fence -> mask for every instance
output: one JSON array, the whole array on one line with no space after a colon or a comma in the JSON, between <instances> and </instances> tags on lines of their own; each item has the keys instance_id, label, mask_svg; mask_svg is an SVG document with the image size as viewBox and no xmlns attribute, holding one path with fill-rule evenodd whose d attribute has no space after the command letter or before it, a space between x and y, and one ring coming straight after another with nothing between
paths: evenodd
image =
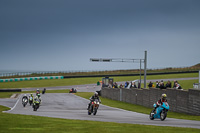
<instances>
[{"instance_id":1,"label":"fence","mask_svg":"<svg viewBox=\"0 0 200 133\"><path fill-rule=\"evenodd\" d=\"M48 79L62 79L65 77L61 76L49 76L47 77L33 77L23 78L19 78L5 79L0 79L0 82L8 82L21 81L33 80L37 80Z\"/></svg>"},{"instance_id":2,"label":"fence","mask_svg":"<svg viewBox=\"0 0 200 133\"><path fill-rule=\"evenodd\" d=\"M170 106L170 110L175 112L184 113L195 115L200 115L200 90L192 89L187 90L189 91L172 89L167 89L161 90L156 88L144 89L131 89L107 88L102 88L101 93L102 97L109 98L109 99L121 101L133 104L141 105L147 107L153 108L153 104L159 100L162 94L165 93L167 94L168 98L168 102Z\"/></svg>"}]
</instances>

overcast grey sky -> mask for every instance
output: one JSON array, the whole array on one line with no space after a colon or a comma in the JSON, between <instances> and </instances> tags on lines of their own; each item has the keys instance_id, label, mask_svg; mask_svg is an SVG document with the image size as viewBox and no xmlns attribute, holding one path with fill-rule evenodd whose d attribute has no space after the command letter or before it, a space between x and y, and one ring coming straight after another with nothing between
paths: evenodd
<instances>
[{"instance_id":1,"label":"overcast grey sky","mask_svg":"<svg viewBox=\"0 0 200 133\"><path fill-rule=\"evenodd\" d=\"M139 68L139 64L131 63L96 63L88 61L91 58L144 58L144 51L147 50L148 54L148 59L147 68L173 67L190 66L200 63L200 0L0 0L0 70L102 70L125 69L130 69Z\"/></svg>"}]
</instances>

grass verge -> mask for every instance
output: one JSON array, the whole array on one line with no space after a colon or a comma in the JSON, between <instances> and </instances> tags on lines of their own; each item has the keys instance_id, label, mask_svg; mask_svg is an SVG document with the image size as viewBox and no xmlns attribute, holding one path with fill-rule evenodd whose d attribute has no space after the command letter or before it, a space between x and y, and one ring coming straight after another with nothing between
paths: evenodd
<instances>
[{"instance_id":1,"label":"grass verge","mask_svg":"<svg viewBox=\"0 0 200 133\"><path fill-rule=\"evenodd\" d=\"M49 87L62 86L79 85L85 84L89 84L98 83L96 82L102 80L102 78L98 77L94 77L92 78L78 78L60 79L42 80L23 81L13 82L1 82L0 85L0 89L3 88L24 88L41 87ZM151 75L147 76L148 81L149 80L154 79L162 79L179 78L196 77L198 77L198 73L188 73L186 74L176 74L158 75ZM131 81L137 79L139 79L139 76L129 76L123 77L124 76L120 77L113 77L115 82L122 81ZM182 85L183 88L191 88L193 87L191 83L190 86L184 86ZM192 83L196 82L197 81L192 81ZM143 80L143 75L142 78Z\"/></svg>"},{"instance_id":2,"label":"grass verge","mask_svg":"<svg viewBox=\"0 0 200 133\"><path fill-rule=\"evenodd\" d=\"M38 133L42 132L43 133L58 133L56 132L63 133L67 132L74 133L86 133L90 132L103 133L101 132L108 133L119 133L123 132L130 133L146 133L150 131L152 131L156 133L161 133L159 132L166 133L170 132L179 133L189 133L187 132L194 133L199 133L200 129L185 128L171 127L165 127L163 131L163 127L155 126L144 125L132 124L125 124L109 122L86 121L84 120L75 120L63 119L46 117L25 115L13 114L4 113L0 112L0 126L1 132L7 133L11 132L18 133L23 133L27 132L32 133L38 132ZM0 111L7 110L7 107L1 106L0 107Z\"/></svg>"},{"instance_id":3,"label":"grass verge","mask_svg":"<svg viewBox=\"0 0 200 133\"><path fill-rule=\"evenodd\" d=\"M109 106L118 108L126 110L140 113L149 114L150 112L153 108L154 107L150 108L149 108L139 105L132 104L118 101L109 99L107 98L100 97L100 98L102 102L102 104ZM167 117L171 118L182 119L192 120L196 120L200 121L200 116L188 115L186 114L173 112L169 111L167 115ZM77 93L76 94L76 95L84 98L88 99L94 94L91 92L79 92Z\"/></svg>"}]
</instances>

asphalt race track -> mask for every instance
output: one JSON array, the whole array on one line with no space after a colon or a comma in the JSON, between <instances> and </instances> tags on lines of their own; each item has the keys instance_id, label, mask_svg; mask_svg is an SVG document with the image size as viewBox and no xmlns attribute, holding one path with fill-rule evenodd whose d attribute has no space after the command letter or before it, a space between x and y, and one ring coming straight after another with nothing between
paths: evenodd
<instances>
[{"instance_id":1,"label":"asphalt race track","mask_svg":"<svg viewBox=\"0 0 200 133\"><path fill-rule=\"evenodd\" d=\"M33 111L33 109L29 104L25 107L22 106L21 100L22 94L17 100L16 98L16 103L13 108L9 111L6 112L8 113L19 114L32 115L43 116L59 118L70 119L87 120L98 121L113 122L122 123L139 124L150 125L163 126L184 127L196 128L200 129L200 121L197 121L185 120L168 118L167 117L165 121L161 121L158 119L153 121L149 119L149 115L138 113L110 107L104 105L100 105L96 116L92 115L88 115L86 109L89 102L89 100L79 97L73 94L65 93L47 93L43 95L41 95L42 99L42 103L38 111ZM7 102L9 105L6 106L12 106L14 102L13 101L9 102L8 103L9 99L4 101L0 98L0 104L5 105L7 104L3 102Z\"/></svg>"}]
</instances>

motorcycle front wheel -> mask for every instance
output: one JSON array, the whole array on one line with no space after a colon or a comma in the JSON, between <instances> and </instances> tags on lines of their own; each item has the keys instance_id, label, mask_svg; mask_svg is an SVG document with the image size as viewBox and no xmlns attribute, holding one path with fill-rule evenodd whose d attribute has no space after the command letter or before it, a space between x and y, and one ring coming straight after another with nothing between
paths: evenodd
<instances>
[{"instance_id":1,"label":"motorcycle front wheel","mask_svg":"<svg viewBox=\"0 0 200 133\"><path fill-rule=\"evenodd\" d=\"M93 115L96 115L97 111L97 108L95 106L94 110Z\"/></svg>"},{"instance_id":2,"label":"motorcycle front wheel","mask_svg":"<svg viewBox=\"0 0 200 133\"><path fill-rule=\"evenodd\" d=\"M151 111L149 116L150 120L154 120L154 110Z\"/></svg>"},{"instance_id":3,"label":"motorcycle front wheel","mask_svg":"<svg viewBox=\"0 0 200 133\"><path fill-rule=\"evenodd\" d=\"M167 113L163 111L162 111L160 115L161 122L162 121L164 121L166 119Z\"/></svg>"}]
</instances>

